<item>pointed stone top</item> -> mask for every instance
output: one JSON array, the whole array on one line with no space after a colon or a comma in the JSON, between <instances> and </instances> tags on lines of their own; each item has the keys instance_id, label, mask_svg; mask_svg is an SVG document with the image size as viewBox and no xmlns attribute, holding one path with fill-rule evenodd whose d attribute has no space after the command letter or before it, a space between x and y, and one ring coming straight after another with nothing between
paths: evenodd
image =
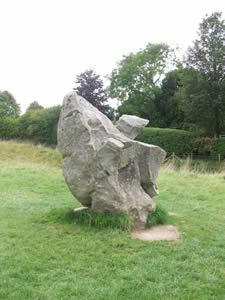
<instances>
[{"instance_id":1,"label":"pointed stone top","mask_svg":"<svg viewBox=\"0 0 225 300\"><path fill-rule=\"evenodd\" d=\"M116 128L122 133L126 136L131 139L135 139L136 137L140 132L149 122L149 120L137 117L138 116L130 115L122 115L118 121L116 123Z\"/></svg>"}]
</instances>

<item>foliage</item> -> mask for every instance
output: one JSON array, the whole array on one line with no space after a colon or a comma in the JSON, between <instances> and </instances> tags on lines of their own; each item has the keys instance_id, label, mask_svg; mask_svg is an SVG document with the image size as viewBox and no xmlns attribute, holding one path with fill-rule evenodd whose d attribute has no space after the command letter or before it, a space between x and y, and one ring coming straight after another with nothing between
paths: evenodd
<instances>
[{"instance_id":1,"label":"foliage","mask_svg":"<svg viewBox=\"0 0 225 300\"><path fill-rule=\"evenodd\" d=\"M20 134L19 125L19 119L14 118L10 117L0 117L0 139L4 139L6 140L14 138L18 138Z\"/></svg>"},{"instance_id":2,"label":"foliage","mask_svg":"<svg viewBox=\"0 0 225 300\"><path fill-rule=\"evenodd\" d=\"M147 227L151 227L155 225L158 225L167 224L168 220L168 214L164 208L163 208L159 205L157 205L155 210L154 212L149 214L147 220Z\"/></svg>"},{"instance_id":3,"label":"foliage","mask_svg":"<svg viewBox=\"0 0 225 300\"><path fill-rule=\"evenodd\" d=\"M12 94L7 91L0 91L0 118L3 117L10 117L15 118L19 116L20 112L20 107L18 103L16 101Z\"/></svg>"},{"instance_id":4,"label":"foliage","mask_svg":"<svg viewBox=\"0 0 225 300\"><path fill-rule=\"evenodd\" d=\"M225 25L224 20L221 19L222 14L216 12L204 19L200 25L198 34L199 38L194 43L193 47L189 48L186 60L187 70L183 79L183 93L185 117L187 121L197 124L204 129L207 135L218 136L224 127L225 113L225 103L224 99L225 89Z\"/></svg>"},{"instance_id":5,"label":"foliage","mask_svg":"<svg viewBox=\"0 0 225 300\"><path fill-rule=\"evenodd\" d=\"M76 77L76 88L74 89L79 95L83 97L88 101L100 111L110 118L112 118L112 112L110 107L107 103L108 99L107 98L106 92L104 89L104 85L99 75L98 75L92 70L87 70Z\"/></svg>"},{"instance_id":6,"label":"foliage","mask_svg":"<svg viewBox=\"0 0 225 300\"><path fill-rule=\"evenodd\" d=\"M141 49L136 53L132 53L125 57L118 63L118 67L114 69L109 77L110 81L111 81L109 89L108 89L110 97L119 99L122 102L128 100L132 94L135 94L136 92L145 94L148 96L154 96L152 89L156 86L165 70L171 53L169 46L165 44L148 44L145 49Z\"/></svg>"},{"instance_id":7,"label":"foliage","mask_svg":"<svg viewBox=\"0 0 225 300\"><path fill-rule=\"evenodd\" d=\"M212 144L211 145L211 151L212 153L221 154L222 156L221 158L225 157L225 138L216 138L218 139L214 139Z\"/></svg>"},{"instance_id":8,"label":"foliage","mask_svg":"<svg viewBox=\"0 0 225 300\"><path fill-rule=\"evenodd\" d=\"M191 154L192 152L200 154L220 154L225 157L225 139L223 138L214 139L206 137L201 137L197 136L189 131L179 130L173 129L151 128L147 128L143 128L140 134L137 136L136 140L146 143L155 145L159 146L166 151L168 155L173 153L182 155L185 154Z\"/></svg>"},{"instance_id":9,"label":"foliage","mask_svg":"<svg viewBox=\"0 0 225 300\"><path fill-rule=\"evenodd\" d=\"M159 120L159 114L155 106L155 102L161 91L159 86L162 76L166 71L167 66L172 60L172 51L168 45L162 43L160 44L149 44L144 48L135 53L132 53L126 56L118 63L118 67L114 69L109 77L110 81L110 85L108 89L109 96L112 98L116 98L122 102L121 106L118 108L119 116L125 113L136 115L151 120L152 126L155 126L155 121Z\"/></svg>"},{"instance_id":10,"label":"foliage","mask_svg":"<svg viewBox=\"0 0 225 300\"><path fill-rule=\"evenodd\" d=\"M195 152L196 152L200 154L205 154L210 153L210 151L211 147L210 147L213 142L213 139L208 137L198 137L194 140Z\"/></svg>"},{"instance_id":11,"label":"foliage","mask_svg":"<svg viewBox=\"0 0 225 300\"><path fill-rule=\"evenodd\" d=\"M37 101L32 101L34 102L31 102L26 111L40 109L44 109L44 107L40 105Z\"/></svg>"},{"instance_id":12,"label":"foliage","mask_svg":"<svg viewBox=\"0 0 225 300\"><path fill-rule=\"evenodd\" d=\"M169 129L153 128L143 128L141 132L137 137L136 139L139 141L159 146L167 152L167 154L172 154L173 152L177 154L190 154L194 149L194 137L195 137L192 133L182 130Z\"/></svg>"},{"instance_id":13,"label":"foliage","mask_svg":"<svg viewBox=\"0 0 225 300\"><path fill-rule=\"evenodd\" d=\"M159 117L154 124L158 123L160 125L164 125L158 127L170 128L176 127L177 128L182 128L184 125L184 116L181 99L179 92L182 86L181 80L183 73L183 68L179 65L178 68L165 74L165 78L162 81L160 87L161 91L155 99L154 103L157 113L158 111ZM158 126L153 125L151 121L151 124L154 128Z\"/></svg>"},{"instance_id":14,"label":"foliage","mask_svg":"<svg viewBox=\"0 0 225 300\"><path fill-rule=\"evenodd\" d=\"M60 105L52 107L46 109L38 110L31 110L27 111L24 115L20 117L20 129L21 133L20 137L25 139L29 139L42 143L52 145L57 145L57 128L61 107Z\"/></svg>"},{"instance_id":15,"label":"foliage","mask_svg":"<svg viewBox=\"0 0 225 300\"><path fill-rule=\"evenodd\" d=\"M38 130L40 122L40 115L41 111L37 110L30 110L28 111L20 117L19 121L20 125L20 137L23 139L28 139L35 140L35 136Z\"/></svg>"}]
</instances>

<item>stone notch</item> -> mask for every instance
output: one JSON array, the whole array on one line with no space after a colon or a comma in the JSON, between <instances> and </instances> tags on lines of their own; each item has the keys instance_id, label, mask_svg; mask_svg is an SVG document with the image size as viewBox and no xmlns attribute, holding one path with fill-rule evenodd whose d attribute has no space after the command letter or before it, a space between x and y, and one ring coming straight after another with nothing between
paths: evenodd
<instances>
[{"instance_id":1,"label":"stone notch","mask_svg":"<svg viewBox=\"0 0 225 300\"><path fill-rule=\"evenodd\" d=\"M82 97L78 96L74 91L64 97L58 128L58 146L63 158L63 173L68 186L71 192L83 206L87 207L95 212L113 215L118 215L123 213L130 214L137 228L144 227L149 213L153 212L156 206L152 199L152 197L158 194L156 180L160 166L166 155L165 151L157 146L147 144L132 140L148 121L132 116L123 116L115 127L110 120Z\"/></svg>"},{"instance_id":2,"label":"stone notch","mask_svg":"<svg viewBox=\"0 0 225 300\"><path fill-rule=\"evenodd\" d=\"M140 117L135 116L131 115L122 115L118 121L116 123L116 128L127 137L131 139L135 139L136 137L140 132L149 122L149 120L140 118Z\"/></svg>"}]
</instances>

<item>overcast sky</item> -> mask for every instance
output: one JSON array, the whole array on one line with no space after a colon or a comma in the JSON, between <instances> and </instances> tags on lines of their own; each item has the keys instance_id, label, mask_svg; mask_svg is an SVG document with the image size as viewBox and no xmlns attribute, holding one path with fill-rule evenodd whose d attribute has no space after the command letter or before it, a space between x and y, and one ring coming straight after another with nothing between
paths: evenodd
<instances>
[{"instance_id":1,"label":"overcast sky","mask_svg":"<svg viewBox=\"0 0 225 300\"><path fill-rule=\"evenodd\" d=\"M216 11L221 11L225 19L225 0L160 0L156 1L150 0L0 0L0 91L7 90L12 93L24 112L30 103L36 100L45 107L61 104L64 96L73 89L76 76L90 67L95 70L97 74L104 76L108 74L116 67L116 63L121 60L122 56L138 50L145 47L147 43L154 43L165 42L172 46L179 45L184 52L197 36L198 25L206 15Z\"/></svg>"}]
</instances>

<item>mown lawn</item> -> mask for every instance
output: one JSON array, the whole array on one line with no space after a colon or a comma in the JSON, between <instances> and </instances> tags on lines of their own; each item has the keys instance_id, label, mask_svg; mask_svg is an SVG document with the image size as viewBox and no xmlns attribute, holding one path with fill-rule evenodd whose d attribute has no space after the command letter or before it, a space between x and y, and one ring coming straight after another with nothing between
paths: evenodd
<instances>
[{"instance_id":1,"label":"mown lawn","mask_svg":"<svg viewBox=\"0 0 225 300\"><path fill-rule=\"evenodd\" d=\"M181 234L180 240L174 241L148 242L131 239L127 232L112 227L102 228L89 226L68 216L68 211L80 205L69 192L62 175L61 169L57 167L51 167L52 163L41 165L38 158L34 164L29 162L29 154L25 155L23 160L5 159L1 152L3 148L0 143L0 294L0 299L20 300L43 299L49 300L66 299L139 299L224 299L225 289L225 185L224 174L195 174L188 172L176 172L169 170L162 170L158 181L161 194L154 200L168 211L174 212L178 215L169 217L169 223L177 226ZM39 148L40 155L46 154Z\"/></svg>"}]
</instances>

